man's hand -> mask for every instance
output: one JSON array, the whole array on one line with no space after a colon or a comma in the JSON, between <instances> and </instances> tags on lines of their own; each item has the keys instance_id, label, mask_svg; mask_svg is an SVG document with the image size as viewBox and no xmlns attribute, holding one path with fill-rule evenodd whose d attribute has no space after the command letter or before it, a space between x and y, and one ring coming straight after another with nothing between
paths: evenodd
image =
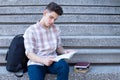
<instances>
[{"instance_id":1,"label":"man's hand","mask_svg":"<svg viewBox=\"0 0 120 80\"><path fill-rule=\"evenodd\" d=\"M47 56L49 57L45 57L43 60L43 64L47 66L49 66L55 61L53 59L55 58L52 56Z\"/></svg>"}]
</instances>

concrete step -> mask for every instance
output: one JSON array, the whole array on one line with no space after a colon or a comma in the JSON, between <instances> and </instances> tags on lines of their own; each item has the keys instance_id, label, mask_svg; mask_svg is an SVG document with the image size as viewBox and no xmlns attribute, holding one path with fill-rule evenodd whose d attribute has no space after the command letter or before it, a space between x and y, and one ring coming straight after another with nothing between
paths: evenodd
<instances>
[{"instance_id":1,"label":"concrete step","mask_svg":"<svg viewBox=\"0 0 120 80\"><path fill-rule=\"evenodd\" d=\"M120 43L119 45L120 39L119 40L120 37L118 36L61 36L63 45L66 46L71 46L72 45L74 47L83 47L81 48L86 47L90 47L88 48L92 47L90 48L94 47L98 47L100 48L105 47L109 47L107 48L112 47L112 48L116 47L120 47Z\"/></svg>"},{"instance_id":2,"label":"concrete step","mask_svg":"<svg viewBox=\"0 0 120 80\"><path fill-rule=\"evenodd\" d=\"M61 30L61 36L119 36L120 34L120 25L118 24L56 24L56 26L59 26ZM17 34L23 34L25 31L31 24L11 24L5 25L7 24L1 24L0 27L0 35L3 36L13 36Z\"/></svg>"},{"instance_id":3,"label":"concrete step","mask_svg":"<svg viewBox=\"0 0 120 80\"><path fill-rule=\"evenodd\" d=\"M8 50L8 48L0 48L0 64L3 64L1 65L6 64L6 60L4 59L6 59L6 55Z\"/></svg>"},{"instance_id":4,"label":"concrete step","mask_svg":"<svg viewBox=\"0 0 120 80\"><path fill-rule=\"evenodd\" d=\"M107 23L116 24L114 23L119 24L120 22L120 15L64 15L60 17L56 22L57 23L70 23L68 24L75 23L82 23L86 24L84 23L88 24L87 23L91 24L96 23L102 23L100 24L105 23ZM0 15L0 23L5 23L3 24L7 23L5 24L11 23L15 23L13 24L18 23L23 23L21 24L28 23L33 23L37 21L35 20L39 20L42 16L43 15L39 15L35 14L37 15Z\"/></svg>"},{"instance_id":5,"label":"concrete step","mask_svg":"<svg viewBox=\"0 0 120 80\"><path fill-rule=\"evenodd\" d=\"M119 74L120 76L120 66L119 68L120 65L91 65L89 71L86 73L80 73L76 72L78 73L74 72L74 71L73 67L70 67L69 80L119 80L120 78ZM4 66L1 66L0 69L0 79L3 80L14 80L12 79L17 80L29 80L28 77L27 73L26 72L22 78L17 78L13 73L7 72ZM51 75L49 74L47 75L45 80L56 80L56 75Z\"/></svg>"},{"instance_id":6,"label":"concrete step","mask_svg":"<svg viewBox=\"0 0 120 80\"><path fill-rule=\"evenodd\" d=\"M120 7L103 7L95 6L97 7L93 6L95 7L91 6L86 7L88 6L62 6L64 13L65 14L90 14L88 15L93 14L114 14L114 15L116 14L120 14ZM42 14L44 9L45 9L45 6L13 6L15 7L11 6L6 6L4 7L0 7L0 15L7 14L5 15L11 14L9 15L16 14Z\"/></svg>"},{"instance_id":7,"label":"concrete step","mask_svg":"<svg viewBox=\"0 0 120 80\"><path fill-rule=\"evenodd\" d=\"M119 0L113 0L115 1L111 0L104 0L106 1L102 0L83 0L85 1L81 0L75 0L77 1L71 0L72 1L66 0L55 0L53 1L59 3L61 5L92 5L105 6L120 6L119 4L120 2ZM27 1L21 0L6 0L8 1L1 0L0 6L1 5L2 6L15 5L45 5L52 1L54 0L51 0L47 1L41 0L34 0L36 1L32 0Z\"/></svg>"},{"instance_id":8,"label":"concrete step","mask_svg":"<svg viewBox=\"0 0 120 80\"><path fill-rule=\"evenodd\" d=\"M82 55L93 55L91 54L97 55L102 54L100 55L104 54L109 55L110 54L114 54L115 55L120 54L120 49L119 48L117 49L118 48L114 49L110 49L112 48L107 49L103 48L104 49L100 48L90 48L92 49L88 48L89 49L85 48L87 49L83 48L78 49L76 48L77 49L71 48L69 49L73 49L77 51L77 53L75 54ZM3 55L7 53L8 49L9 48L0 48L0 54L4 54ZM67 49L69 48L64 48Z\"/></svg>"},{"instance_id":9,"label":"concrete step","mask_svg":"<svg viewBox=\"0 0 120 80\"><path fill-rule=\"evenodd\" d=\"M77 51L77 52L71 59L67 60L65 60L69 63L75 63L81 61L83 61L93 63L119 63L120 61L120 57L119 59L120 53L120 49L73 49ZM8 49L7 48L5 49L0 49L0 63L5 64L6 63L5 59L6 55Z\"/></svg>"},{"instance_id":10,"label":"concrete step","mask_svg":"<svg viewBox=\"0 0 120 80\"><path fill-rule=\"evenodd\" d=\"M61 36L62 40L63 47L64 46L68 47L72 47L75 48L73 47L82 48L91 48L89 47L94 48L92 47L97 48L105 48L103 47L110 48L119 48L120 46L120 36ZM0 47L7 47L11 44L10 43L14 36L0 36L0 40L1 44L0 42Z\"/></svg>"},{"instance_id":11,"label":"concrete step","mask_svg":"<svg viewBox=\"0 0 120 80\"><path fill-rule=\"evenodd\" d=\"M83 61L93 63L119 63L120 61L120 57L119 59L120 53L120 49L81 49L77 50L79 52L77 53L69 60L67 61L70 63L75 63L81 61Z\"/></svg>"},{"instance_id":12,"label":"concrete step","mask_svg":"<svg viewBox=\"0 0 120 80\"><path fill-rule=\"evenodd\" d=\"M4 25L0 25L0 35L3 36L14 36L18 34L23 34L25 31L31 24L27 25L28 24L21 25L23 24L14 25L10 25L2 24Z\"/></svg>"}]
</instances>

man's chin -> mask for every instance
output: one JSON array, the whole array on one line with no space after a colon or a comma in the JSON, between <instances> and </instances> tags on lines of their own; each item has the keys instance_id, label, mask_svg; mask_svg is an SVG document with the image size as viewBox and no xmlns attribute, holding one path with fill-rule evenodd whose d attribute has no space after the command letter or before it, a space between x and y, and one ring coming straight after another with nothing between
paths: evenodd
<instances>
[{"instance_id":1,"label":"man's chin","mask_svg":"<svg viewBox=\"0 0 120 80\"><path fill-rule=\"evenodd\" d=\"M49 27L53 25L54 24L48 24Z\"/></svg>"}]
</instances>

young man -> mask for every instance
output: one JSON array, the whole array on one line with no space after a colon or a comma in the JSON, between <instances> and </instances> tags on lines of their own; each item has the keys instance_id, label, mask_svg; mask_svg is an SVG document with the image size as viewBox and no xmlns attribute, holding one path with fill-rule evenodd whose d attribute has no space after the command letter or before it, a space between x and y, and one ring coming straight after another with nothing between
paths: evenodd
<instances>
[{"instance_id":1,"label":"young man","mask_svg":"<svg viewBox=\"0 0 120 80\"><path fill-rule=\"evenodd\" d=\"M59 37L60 32L59 28L57 28L54 24L54 23L58 18L59 16L63 14L63 11L61 7L57 4L53 2L52 2L48 4L43 13L43 16L40 21L39 21L35 24L31 25L25 32L24 37L24 41L26 52L27 57L29 58L28 65L28 73L30 80L44 80L45 76L46 73L57 74L57 80L68 80L69 71L69 67L67 63L63 60L61 60L57 62L54 61L55 56L57 56L57 53L63 54L68 51L66 49L65 51L61 45L60 35Z\"/></svg>"}]
</instances>

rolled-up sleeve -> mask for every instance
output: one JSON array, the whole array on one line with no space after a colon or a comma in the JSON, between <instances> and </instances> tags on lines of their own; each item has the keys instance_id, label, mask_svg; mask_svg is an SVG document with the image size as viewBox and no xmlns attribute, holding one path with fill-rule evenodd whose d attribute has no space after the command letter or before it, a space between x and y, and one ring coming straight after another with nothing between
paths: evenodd
<instances>
[{"instance_id":1,"label":"rolled-up sleeve","mask_svg":"<svg viewBox=\"0 0 120 80\"><path fill-rule=\"evenodd\" d=\"M24 41L25 51L26 55L29 53L34 53L35 49L35 36L34 38L32 29L28 28L25 32L23 36L24 37Z\"/></svg>"}]
</instances>

